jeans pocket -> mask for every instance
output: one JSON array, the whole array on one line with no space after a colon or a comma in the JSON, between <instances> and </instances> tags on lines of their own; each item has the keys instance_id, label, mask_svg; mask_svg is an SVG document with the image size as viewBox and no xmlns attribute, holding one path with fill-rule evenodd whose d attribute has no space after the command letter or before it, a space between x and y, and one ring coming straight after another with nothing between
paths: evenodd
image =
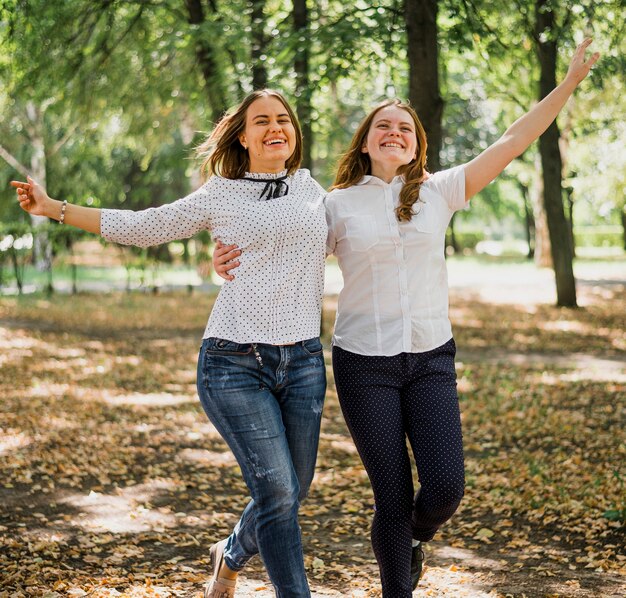
<instances>
[{"instance_id":1,"label":"jeans pocket","mask_svg":"<svg viewBox=\"0 0 626 598\"><path fill-rule=\"evenodd\" d=\"M252 344L241 344L225 339L213 337L205 339L205 351L207 354L218 355L248 355L252 353L253 349Z\"/></svg>"},{"instance_id":2,"label":"jeans pocket","mask_svg":"<svg viewBox=\"0 0 626 598\"><path fill-rule=\"evenodd\" d=\"M317 356L323 353L323 346L318 336L313 338L302 341L302 346L305 352L306 353L311 356Z\"/></svg>"}]
</instances>

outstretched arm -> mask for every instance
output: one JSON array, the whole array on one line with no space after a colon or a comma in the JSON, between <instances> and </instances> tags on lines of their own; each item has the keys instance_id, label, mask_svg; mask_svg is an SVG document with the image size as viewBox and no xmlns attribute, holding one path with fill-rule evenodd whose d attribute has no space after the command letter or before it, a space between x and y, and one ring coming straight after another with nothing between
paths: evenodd
<instances>
[{"instance_id":1,"label":"outstretched arm","mask_svg":"<svg viewBox=\"0 0 626 598\"><path fill-rule=\"evenodd\" d=\"M599 53L595 53L586 61L585 52L592 40L587 38L576 49L563 82L528 112L510 126L501 138L465 166L465 196L467 200L484 188L487 184L497 177L512 160L520 155L540 136L547 130L577 86L587 75L593 65L599 58Z\"/></svg>"},{"instance_id":2,"label":"outstretched arm","mask_svg":"<svg viewBox=\"0 0 626 598\"><path fill-rule=\"evenodd\" d=\"M130 210L103 210L66 204L65 209L64 222L90 232L102 235L107 240L121 244L148 247L178 239L190 237L198 231L211 228L211 214L209 194L204 186L187 196L174 202L159 207L136 211ZM10 183L17 189L18 199L22 208L31 214L46 216L60 221L64 203L50 198L42 187L29 177L27 183L16 181Z\"/></svg>"},{"instance_id":3,"label":"outstretched arm","mask_svg":"<svg viewBox=\"0 0 626 598\"><path fill-rule=\"evenodd\" d=\"M11 185L16 188L17 195L20 207L30 214L48 217L60 221L63 202L49 197L43 187L34 181L31 177L27 177L27 182L11 181ZM100 234L100 227L101 213L100 209L84 207L68 203L65 208L64 222L92 233Z\"/></svg>"}]
</instances>

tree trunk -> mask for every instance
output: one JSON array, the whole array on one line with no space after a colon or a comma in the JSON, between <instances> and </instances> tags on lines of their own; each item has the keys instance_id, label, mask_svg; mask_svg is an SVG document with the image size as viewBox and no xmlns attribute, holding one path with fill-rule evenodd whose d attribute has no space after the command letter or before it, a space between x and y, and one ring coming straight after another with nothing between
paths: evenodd
<instances>
[{"instance_id":1,"label":"tree trunk","mask_svg":"<svg viewBox=\"0 0 626 598\"><path fill-rule=\"evenodd\" d=\"M428 141L427 158L428 171L433 172L440 170L440 159L439 155L442 143L442 118L444 103L440 93L439 82L438 47L437 42L438 28L437 24L438 0L404 0L404 10L407 33L409 72L409 98L425 129Z\"/></svg>"},{"instance_id":2,"label":"tree trunk","mask_svg":"<svg viewBox=\"0 0 626 598\"><path fill-rule=\"evenodd\" d=\"M293 26L296 39L296 54L294 60L294 68L296 75L296 85L295 94L297 105L297 115L301 125L304 145L302 167L312 170L312 149L313 143L311 122L312 118L312 108L311 103L312 91L309 79L309 18L306 0L293 0Z\"/></svg>"},{"instance_id":3,"label":"tree trunk","mask_svg":"<svg viewBox=\"0 0 626 598\"><path fill-rule=\"evenodd\" d=\"M265 63L261 58L263 54L267 42L264 31L265 18L264 14L265 0L251 0L251 50L252 72L252 81L253 89L262 89L267 87L268 78Z\"/></svg>"},{"instance_id":4,"label":"tree trunk","mask_svg":"<svg viewBox=\"0 0 626 598\"><path fill-rule=\"evenodd\" d=\"M576 248L574 232L574 216L573 212L574 206L574 189L570 186L564 187L565 200L567 208L567 212L566 216L568 225L570 246L572 257L575 258L576 256Z\"/></svg>"},{"instance_id":5,"label":"tree trunk","mask_svg":"<svg viewBox=\"0 0 626 598\"><path fill-rule=\"evenodd\" d=\"M10 250L11 254L11 258L13 266L16 283L18 290L18 294L21 295L23 294L23 270L24 272L23 264L20 263L16 250L13 248Z\"/></svg>"},{"instance_id":6,"label":"tree trunk","mask_svg":"<svg viewBox=\"0 0 626 598\"><path fill-rule=\"evenodd\" d=\"M216 51L206 35L202 33L195 33L195 49L196 57L201 69L205 84L205 88L210 106L212 120L216 123L228 107L228 96L220 67ZM200 26L206 22L203 4L201 0L185 0L185 5L187 9L187 20L190 25Z\"/></svg>"},{"instance_id":7,"label":"tree trunk","mask_svg":"<svg viewBox=\"0 0 626 598\"><path fill-rule=\"evenodd\" d=\"M194 141L195 131L193 124L192 119L186 110L184 115L180 122L179 130L181 135L181 138L185 146L191 147ZM201 174L199 168L193 168L190 177L190 192L199 188L203 183Z\"/></svg>"},{"instance_id":8,"label":"tree trunk","mask_svg":"<svg viewBox=\"0 0 626 598\"><path fill-rule=\"evenodd\" d=\"M621 222L623 229L623 247L626 252L626 205L621 211Z\"/></svg>"},{"instance_id":9,"label":"tree trunk","mask_svg":"<svg viewBox=\"0 0 626 598\"><path fill-rule=\"evenodd\" d=\"M533 218L535 223L535 241L534 262L537 267L548 268L553 269L550 240L548 230L547 218L543 200L543 180L541 176L535 176L531 188L531 198L533 214ZM541 161L538 155L535 161L535 173L541 173Z\"/></svg>"},{"instance_id":10,"label":"tree trunk","mask_svg":"<svg viewBox=\"0 0 626 598\"><path fill-rule=\"evenodd\" d=\"M29 123L29 140L31 148L30 169L31 176L47 190L46 161L44 126L44 115L40 107L30 100L26 103L26 113ZM33 258L36 269L47 273L48 283L45 290L50 295L53 291L51 279L52 261L52 244L45 230L41 230L49 223L48 217L31 215L30 219L33 227Z\"/></svg>"},{"instance_id":11,"label":"tree trunk","mask_svg":"<svg viewBox=\"0 0 626 598\"><path fill-rule=\"evenodd\" d=\"M559 145L559 130L555 120L539 140L539 150L541 158L544 190L543 194L555 272L557 295L557 306L576 307L576 291L568 226L563 207L562 192L562 166ZM536 17L535 30L541 74L539 100L547 96L556 86L556 74L557 44L553 39L544 39L545 34L553 31L555 18L549 0L536 0Z\"/></svg>"},{"instance_id":12,"label":"tree trunk","mask_svg":"<svg viewBox=\"0 0 626 598\"><path fill-rule=\"evenodd\" d=\"M535 223L530 196L530 191L527 185L523 184L521 181L517 180L517 184L523 197L524 211L525 237L526 237L528 248L527 259L532 260L535 254Z\"/></svg>"}]
</instances>

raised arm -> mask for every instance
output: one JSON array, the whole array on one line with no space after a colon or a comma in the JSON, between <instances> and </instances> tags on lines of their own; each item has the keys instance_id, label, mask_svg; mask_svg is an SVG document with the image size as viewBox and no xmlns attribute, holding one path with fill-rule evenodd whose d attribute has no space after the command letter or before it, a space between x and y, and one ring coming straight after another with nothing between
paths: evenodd
<instances>
[{"instance_id":1,"label":"raised arm","mask_svg":"<svg viewBox=\"0 0 626 598\"><path fill-rule=\"evenodd\" d=\"M585 52L592 40L587 38L576 48L567 73L562 83L530 110L511 125L501 138L465 166L465 196L466 200L476 194L501 173L512 160L520 155L541 135L547 130L577 86L587 75L593 65L599 58L599 53L595 53L586 61Z\"/></svg>"},{"instance_id":2,"label":"raised arm","mask_svg":"<svg viewBox=\"0 0 626 598\"><path fill-rule=\"evenodd\" d=\"M27 182L11 181L11 185L15 187L20 205L28 214L43 216L60 221L62 212L63 202L49 197L43 187L34 181L31 177L27 177ZM71 225L96 234L100 234L101 209L84 207L67 203L65 207L64 223Z\"/></svg>"}]
</instances>

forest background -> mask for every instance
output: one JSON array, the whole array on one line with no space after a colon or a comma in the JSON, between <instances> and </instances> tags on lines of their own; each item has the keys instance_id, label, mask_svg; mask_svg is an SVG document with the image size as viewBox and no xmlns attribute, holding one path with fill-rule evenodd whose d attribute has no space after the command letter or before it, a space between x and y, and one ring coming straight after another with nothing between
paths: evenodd
<instances>
[{"instance_id":1,"label":"forest background","mask_svg":"<svg viewBox=\"0 0 626 598\"><path fill-rule=\"evenodd\" d=\"M2 0L0 10L0 246L1 280L12 276L22 289L25 265L34 260L45 271L72 251L78 231L46 229L46 222L20 213L7 182L30 173L55 197L98 207L141 209L180 198L201 184L192 150L224 112L251 89L268 86L280 89L297 107L305 138L304 164L325 187L332 182L335 165L361 118L378 100L392 95L411 100L425 126L429 140L428 167L432 172L471 160L562 78L575 45L588 35L603 57L555 123L530 150L472 202L472 210L456 215L449 232L449 252L472 251L486 241L498 242L495 252L518 252L556 269L558 305L577 305L572 263L577 248L603 247L619 254L626 245L625 176L626 172L624 86L624 8L622 0L585 1L525 0L383 0L376 2L305 1L133 0ZM181 260L186 263L206 262L210 240L206 233L192 240L143 251L125 250L125 265ZM33 238L31 226L43 227Z\"/></svg>"}]
</instances>

